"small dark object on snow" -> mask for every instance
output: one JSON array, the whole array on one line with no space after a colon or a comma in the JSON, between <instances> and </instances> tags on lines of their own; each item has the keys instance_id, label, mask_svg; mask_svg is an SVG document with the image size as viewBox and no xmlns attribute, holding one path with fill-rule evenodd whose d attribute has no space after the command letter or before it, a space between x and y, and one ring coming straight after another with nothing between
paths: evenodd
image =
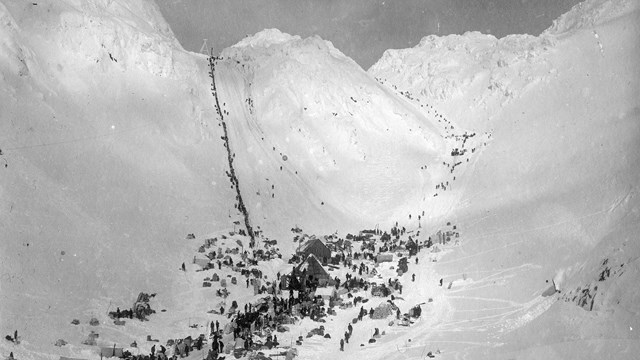
<instances>
[{"instance_id":1,"label":"small dark object on snow","mask_svg":"<svg viewBox=\"0 0 640 360\"><path fill-rule=\"evenodd\" d=\"M80 323L81 322L77 319L73 319L71 322L71 324L75 325L79 325Z\"/></svg>"},{"instance_id":2,"label":"small dark object on snow","mask_svg":"<svg viewBox=\"0 0 640 360\"><path fill-rule=\"evenodd\" d=\"M67 345L67 342L66 341L62 339L58 339L55 343L54 345L60 347Z\"/></svg>"}]
</instances>

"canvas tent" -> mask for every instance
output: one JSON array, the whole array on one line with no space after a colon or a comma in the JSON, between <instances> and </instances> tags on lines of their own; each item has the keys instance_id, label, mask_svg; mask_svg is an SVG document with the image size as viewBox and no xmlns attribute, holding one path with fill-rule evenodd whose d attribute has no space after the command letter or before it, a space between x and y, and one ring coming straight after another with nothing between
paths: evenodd
<instances>
[{"instance_id":1,"label":"canvas tent","mask_svg":"<svg viewBox=\"0 0 640 360\"><path fill-rule=\"evenodd\" d=\"M302 246L298 252L302 258L306 258L310 255L314 255L317 259L326 264L327 260L331 258L331 250L319 239L315 238L309 240Z\"/></svg>"},{"instance_id":2,"label":"canvas tent","mask_svg":"<svg viewBox=\"0 0 640 360\"><path fill-rule=\"evenodd\" d=\"M376 262L379 263L385 262L389 262L393 261L393 254L389 253L384 253L386 254L378 254L376 257Z\"/></svg>"},{"instance_id":3,"label":"canvas tent","mask_svg":"<svg viewBox=\"0 0 640 360\"><path fill-rule=\"evenodd\" d=\"M315 296L321 296L323 299L328 300L332 298L337 296L337 293L335 287L318 287L315 292Z\"/></svg>"},{"instance_id":4,"label":"canvas tent","mask_svg":"<svg viewBox=\"0 0 640 360\"><path fill-rule=\"evenodd\" d=\"M318 260L313 254L312 254L307 257L305 261L299 265L296 269L296 273L301 275L304 273L306 278L313 276L313 278L318 280L319 285L322 286L332 283L331 277Z\"/></svg>"},{"instance_id":5,"label":"canvas tent","mask_svg":"<svg viewBox=\"0 0 640 360\"><path fill-rule=\"evenodd\" d=\"M383 319L389 316L394 314L398 309L394 304L387 302L379 304L374 310L374 312L371 317L373 319Z\"/></svg>"},{"instance_id":6,"label":"canvas tent","mask_svg":"<svg viewBox=\"0 0 640 360\"><path fill-rule=\"evenodd\" d=\"M194 258L194 263L199 266L203 269L208 269L210 266L210 259L208 259L196 258L195 260Z\"/></svg>"},{"instance_id":7,"label":"canvas tent","mask_svg":"<svg viewBox=\"0 0 640 360\"><path fill-rule=\"evenodd\" d=\"M123 348L118 348L114 346L115 347L101 347L100 350L100 356L103 357L115 357L122 358L124 357Z\"/></svg>"}]
</instances>

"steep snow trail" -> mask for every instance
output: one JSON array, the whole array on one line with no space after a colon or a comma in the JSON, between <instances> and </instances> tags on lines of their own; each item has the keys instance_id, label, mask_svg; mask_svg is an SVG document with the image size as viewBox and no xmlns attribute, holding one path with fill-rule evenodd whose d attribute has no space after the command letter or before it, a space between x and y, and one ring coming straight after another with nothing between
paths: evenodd
<instances>
[{"instance_id":1,"label":"steep snow trail","mask_svg":"<svg viewBox=\"0 0 640 360\"><path fill-rule=\"evenodd\" d=\"M392 105L393 115L377 114L378 118L371 118L371 125L359 127L362 120L348 118L336 122L328 109L320 109L326 113L309 115L301 114L298 123L282 124L283 120L261 112L266 106L277 107L275 99L271 104L261 105L262 91L252 76L245 74L244 66L232 60L219 61L217 74L219 93L224 114L228 119L231 146L249 212L253 214L254 221L271 234L286 236L289 228L298 225L317 233L332 233L336 231L351 231L373 226L381 221L390 224L412 213L415 217L428 206L435 184L444 181L438 170L429 171L421 170L422 165L440 163L445 147L430 119L412 105L370 79L366 85L385 96L384 100ZM366 151L360 160L347 148L354 145L337 140L352 126L352 140ZM386 134L392 127L386 116L397 116L402 123L399 128L406 127L406 133L395 137ZM373 103L358 105L358 111L373 111L379 105ZM436 153L428 145L430 141L440 148ZM354 100L336 98L335 101L358 102ZM434 134L431 139L425 134ZM285 102L286 106L297 106Z\"/></svg>"},{"instance_id":2,"label":"steep snow trail","mask_svg":"<svg viewBox=\"0 0 640 360\"><path fill-rule=\"evenodd\" d=\"M216 78L216 67L217 58L209 57L209 64L212 92L215 102L215 108L220 120L219 125L222 125L224 135L223 137L227 154L227 158L229 169L228 176L230 179L232 186L236 191L236 201L235 208L241 213L244 220L245 229L253 244L255 241L255 234L251 222L250 215L247 210L240 187L240 182L235 171L234 162L235 154L232 153L229 136L227 122L226 124L224 113L221 107L217 91Z\"/></svg>"},{"instance_id":3,"label":"steep snow trail","mask_svg":"<svg viewBox=\"0 0 640 360\"><path fill-rule=\"evenodd\" d=\"M304 173L297 174L291 163L284 160L282 156L272 150L267 142L269 138L245 102L250 97L243 74L234 66L225 61L219 61L217 68L219 98L222 102L221 107L227 118L231 151L237 167L237 176L241 177L242 188L240 190L246 195L247 209L253 216L256 225L264 227L281 236L288 236L288 229L282 227L282 220L289 222L292 226L315 213L321 212L329 223L339 223L340 219L334 214L338 211L320 211L321 201L311 185L317 179L303 179ZM285 203L278 214L273 214L273 219L262 211L263 202L271 201L269 194L275 196L275 192L260 186L263 181L278 185L278 194L290 200Z\"/></svg>"},{"instance_id":4,"label":"steep snow trail","mask_svg":"<svg viewBox=\"0 0 640 360\"><path fill-rule=\"evenodd\" d=\"M421 241L446 220L459 225L460 242L437 254L420 253L420 263L402 277L405 299L397 301L403 311L428 299L421 319L408 328L388 327L388 320L358 322L353 344L339 353L337 340L357 310L348 309L326 323L334 339L310 339L301 347L301 358L421 358L439 348L441 358L515 358L638 357L640 288L638 225L640 221L640 92L637 62L640 53L638 1L590 0L577 7L544 37L513 36L498 40L477 34L427 39L413 57L392 60L417 62L384 81L441 109L457 125L491 131L491 142L476 159L471 158L451 190L425 202L434 186L448 178L449 145L435 116L378 84L322 41L286 38L281 49L275 43L238 50L239 58L219 63L221 109L229 122L229 142L251 213L291 251L289 228L299 222L310 233L324 234L394 223L417 225L416 211L427 211ZM139 352L147 352L152 344L141 341L149 334L163 340L201 333L188 325L225 318L205 312L218 304L214 288L200 287L206 275L189 262L200 244L183 239L186 233L202 234L231 225L233 194L224 175L226 155L215 120L204 58L181 51L149 1L108 2L95 0L0 4L0 122L4 167L0 167L1 265L0 329L4 335L19 329L23 343L0 342L3 355L12 350L18 359L99 358L95 347L80 345L91 329L101 332L100 345L140 343ZM167 309L146 322L129 322L124 328L114 325L105 312L115 306L128 307L138 291L157 292L155 309ZM285 343L319 325L305 319L280 339ZM565 274L562 294L542 297L558 274ZM251 290L238 285L226 301L251 299ZM376 343L362 347L377 326L387 333ZM577 300L586 289L595 298L586 309ZM286 267L280 261L261 265L269 271ZM60 337L71 343L61 349L52 345ZM95 315L101 323L97 328L86 324ZM74 317L83 321L78 327L69 323ZM387 300L370 299L368 307ZM184 260L187 272L177 270Z\"/></svg>"}]
</instances>

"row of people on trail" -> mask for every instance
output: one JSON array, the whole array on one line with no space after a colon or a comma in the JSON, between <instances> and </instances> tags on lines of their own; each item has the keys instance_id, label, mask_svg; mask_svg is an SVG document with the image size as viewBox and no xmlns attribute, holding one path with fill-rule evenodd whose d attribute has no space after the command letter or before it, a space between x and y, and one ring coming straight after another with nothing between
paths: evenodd
<instances>
[{"instance_id":1,"label":"row of people on trail","mask_svg":"<svg viewBox=\"0 0 640 360\"><path fill-rule=\"evenodd\" d=\"M349 343L349 339L352 337L353 331L353 326L349 322L347 329L344 334L343 338L340 339L340 351L344 351L344 345ZM367 315L372 316L374 312L373 308L367 312L362 306L358 316L358 320L361 321L363 317ZM377 327L374 332L373 337L374 338L380 337L380 333Z\"/></svg>"},{"instance_id":2,"label":"row of people on trail","mask_svg":"<svg viewBox=\"0 0 640 360\"><path fill-rule=\"evenodd\" d=\"M350 338L351 338L353 331L353 326L349 322L347 329L347 331L345 331L344 338L343 337L340 341L340 351L344 351L344 346L345 342L348 343Z\"/></svg>"},{"instance_id":3,"label":"row of people on trail","mask_svg":"<svg viewBox=\"0 0 640 360\"><path fill-rule=\"evenodd\" d=\"M131 308L127 310L126 309L121 311L118 306L115 312L109 312L109 316L114 319L127 318L132 319L135 314L133 310Z\"/></svg>"}]
</instances>

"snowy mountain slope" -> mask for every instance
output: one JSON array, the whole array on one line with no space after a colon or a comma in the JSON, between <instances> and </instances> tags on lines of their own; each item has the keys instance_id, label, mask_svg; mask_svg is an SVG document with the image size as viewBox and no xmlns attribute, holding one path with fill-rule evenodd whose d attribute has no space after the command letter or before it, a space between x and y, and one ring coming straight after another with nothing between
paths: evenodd
<instances>
[{"instance_id":1,"label":"snowy mountain slope","mask_svg":"<svg viewBox=\"0 0 640 360\"><path fill-rule=\"evenodd\" d=\"M554 70L546 61L545 55L552 49L556 39L548 34L537 37L526 35L511 35L501 39L475 32L462 35L451 35L443 37L431 36L425 37L416 48L386 51L382 58L367 71L383 83L412 94L418 98L427 100L462 126L488 131L494 126L491 121L501 106L512 101L528 88L532 87L553 77Z\"/></svg>"},{"instance_id":2,"label":"snowy mountain slope","mask_svg":"<svg viewBox=\"0 0 640 360\"><path fill-rule=\"evenodd\" d=\"M569 34L573 32L593 28L617 20L636 11L637 5L637 1L621 1L594 0L590 1L585 1L577 4L569 11L561 15L558 19L554 20L553 25L544 32L546 33L558 36L564 34Z\"/></svg>"},{"instance_id":3,"label":"snowy mountain slope","mask_svg":"<svg viewBox=\"0 0 640 360\"><path fill-rule=\"evenodd\" d=\"M337 339L308 340L300 350L300 358L423 358L429 350L441 349L441 358L611 357L632 358L637 353L638 211L638 67L638 1L590 1L568 13L541 37L512 36L499 40L476 33L442 38L428 37L415 50L391 51L366 74L331 45L317 38L302 39L273 31L262 32L225 51L215 71L241 187L253 221L270 235L286 234L294 224L316 233L343 232L394 224L421 231L421 241L450 220L459 227L461 241L439 253L420 253L420 263L400 278L405 285L401 309L428 301L422 320L408 328L389 327L386 320L361 322L354 341L366 342L374 326L388 333L377 344L338 351ZM97 360L96 348L79 344L92 329L101 333L100 344L124 346L137 339L143 354L154 344L142 341L149 335L162 340L203 332L189 325L225 318L205 312L218 305L213 288L200 287L206 274L190 263L205 233L226 234L236 214L221 130L213 109L205 58L181 51L152 2L93 1L32 2L0 1L0 200L2 276L0 280L0 331L7 335L18 329L24 341L19 345L0 341L1 353L12 351L20 359L57 359L60 355ZM129 307L139 291L157 292L153 309L166 309L145 322L129 322L123 327L113 325L105 311ZM325 325L336 335L342 331L354 313L345 310ZM281 337L287 343L317 325L305 320ZM288 267L281 259L259 265L270 276ZM238 285L226 301L251 299L250 290ZM544 298L554 278L563 292ZM284 250L292 250L288 237L276 237ZM61 349L52 345L60 337L71 343ZM96 328L86 324L93 315L102 323ZM186 233L196 233L197 241L184 241ZM72 318L80 318L81 326L69 325ZM437 285L441 277L452 289ZM236 235L223 246L235 246ZM187 261L185 273L176 269Z\"/></svg>"},{"instance_id":4,"label":"snowy mountain slope","mask_svg":"<svg viewBox=\"0 0 640 360\"><path fill-rule=\"evenodd\" d=\"M224 173L226 163L209 91L206 59L182 51L151 1L40 1L36 2L2 1L0 8L0 141L2 169L0 176L0 252L2 267L0 310L0 331L5 335L17 329L25 341L20 348L10 350L2 341L3 357L13 350L18 359L65 351L52 346L60 336L78 345L87 333L68 324L74 317L87 321L91 315L103 314L112 299L121 305L132 303L139 291L158 292L166 301L173 302L173 290L183 284L174 274L192 252L183 245L185 235L229 227L235 216L232 205L233 196Z\"/></svg>"},{"instance_id":5,"label":"snowy mountain slope","mask_svg":"<svg viewBox=\"0 0 640 360\"><path fill-rule=\"evenodd\" d=\"M297 224L313 232L328 233L337 229L353 231L378 224L390 226L396 221L414 217L415 223L425 209L432 208L434 187L446 179L451 171L442 164L451 145L436 116L381 86L329 43L317 38L300 39L274 30L266 30L223 51L218 72L220 98L230 120L232 149L235 153L239 176L247 188L242 189L255 223L270 231L286 231Z\"/></svg>"},{"instance_id":6,"label":"snowy mountain slope","mask_svg":"<svg viewBox=\"0 0 640 360\"><path fill-rule=\"evenodd\" d=\"M498 40L473 32L460 37L426 38L414 49L390 51L368 72L398 91L410 91L416 98L434 103L450 117L470 127L491 129L493 140L467 175L460 203L450 215L462 230L462 246L439 262L436 268L446 281L463 282L457 296L478 299L474 302L455 300L452 304L454 314L459 309L481 313L489 306L513 303L496 316L461 317L455 328L458 342L455 352L457 357L522 357L545 356L549 358L606 357L617 354L622 358L633 358L637 348L638 305L631 305L637 294L639 243L637 237L638 210L640 206L637 195L640 132L638 114L639 96L637 60L640 54L638 21L640 12L638 1L617 2L589 1L579 6L556 22L555 26L540 37L512 36ZM551 284L553 277L563 278L560 295L580 311L540 296ZM612 263L611 268L628 267L623 276L599 281L605 259ZM594 310L590 313L577 305L585 288L595 295ZM433 345L442 340L441 349L454 339L445 335L448 328L445 324L432 332L445 331L425 343ZM507 345L500 347L481 346L482 342ZM462 281L463 277L474 279L470 286ZM478 329L486 334L478 338Z\"/></svg>"}]
</instances>

